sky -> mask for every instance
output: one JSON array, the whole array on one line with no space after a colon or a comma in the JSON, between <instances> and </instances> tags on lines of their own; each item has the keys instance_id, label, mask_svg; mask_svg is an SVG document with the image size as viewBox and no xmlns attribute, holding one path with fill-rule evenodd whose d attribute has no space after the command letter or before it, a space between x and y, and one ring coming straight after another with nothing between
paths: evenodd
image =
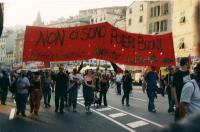
<instances>
[{"instance_id":1,"label":"sky","mask_svg":"<svg viewBox=\"0 0 200 132\"><path fill-rule=\"evenodd\" d=\"M4 25L7 27L11 27L19 25L22 26L28 25L32 25L34 20L36 19L37 13L39 11L43 20L45 24L50 22L51 20L55 20L61 17L68 18L69 16L73 16L78 15L79 10L80 10L105 7L116 6L128 6L134 1L132 0L59 0L41 0L36 0L32 1L28 0L24 1L16 1L10 0L12 1L4 2Z\"/></svg>"}]
</instances>

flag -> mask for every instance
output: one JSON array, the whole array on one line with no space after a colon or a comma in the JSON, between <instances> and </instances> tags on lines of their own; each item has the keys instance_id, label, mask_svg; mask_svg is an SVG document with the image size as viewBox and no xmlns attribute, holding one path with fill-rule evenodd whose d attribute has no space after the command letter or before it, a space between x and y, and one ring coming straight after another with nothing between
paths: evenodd
<instances>
[{"instance_id":1,"label":"flag","mask_svg":"<svg viewBox=\"0 0 200 132\"><path fill-rule=\"evenodd\" d=\"M123 73L123 70L118 66L116 66L118 65L112 62L111 63L111 64L116 74L117 73Z\"/></svg>"},{"instance_id":2,"label":"flag","mask_svg":"<svg viewBox=\"0 0 200 132\"><path fill-rule=\"evenodd\" d=\"M80 72L83 67L83 62L82 60L81 64L78 69L78 74Z\"/></svg>"}]
</instances>

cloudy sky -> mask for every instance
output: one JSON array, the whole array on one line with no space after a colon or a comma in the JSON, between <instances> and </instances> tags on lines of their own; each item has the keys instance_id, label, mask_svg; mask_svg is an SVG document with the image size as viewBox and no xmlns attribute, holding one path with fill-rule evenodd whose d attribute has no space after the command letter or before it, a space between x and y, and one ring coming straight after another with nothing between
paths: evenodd
<instances>
[{"instance_id":1,"label":"cloudy sky","mask_svg":"<svg viewBox=\"0 0 200 132\"><path fill-rule=\"evenodd\" d=\"M20 1L10 0L12 1L5 2L4 13L5 18L4 23L6 27L10 26L23 25L32 25L32 24L36 17L38 11L40 11L41 15L42 18L45 23L52 21L50 20L55 20L58 18L62 17L66 18L70 16L78 15L78 11L81 10L86 9L97 8L113 6L128 6L134 1L132 0L41 0L36 0Z\"/></svg>"}]
</instances>

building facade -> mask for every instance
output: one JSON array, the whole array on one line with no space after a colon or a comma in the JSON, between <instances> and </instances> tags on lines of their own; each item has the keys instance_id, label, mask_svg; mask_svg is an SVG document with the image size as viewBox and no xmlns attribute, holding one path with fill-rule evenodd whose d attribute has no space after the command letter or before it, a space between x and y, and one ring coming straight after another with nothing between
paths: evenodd
<instances>
[{"instance_id":1,"label":"building facade","mask_svg":"<svg viewBox=\"0 0 200 132\"><path fill-rule=\"evenodd\" d=\"M172 22L171 24L172 18L172 7L173 3L170 1L135 1L137 2L134 2L127 8L126 13L126 27L128 32L146 34L164 34L172 31Z\"/></svg>"},{"instance_id":2,"label":"building facade","mask_svg":"<svg viewBox=\"0 0 200 132\"><path fill-rule=\"evenodd\" d=\"M3 33L1 37L0 38L0 63L4 64L6 55L6 44L8 36L7 34Z\"/></svg>"},{"instance_id":3,"label":"building facade","mask_svg":"<svg viewBox=\"0 0 200 132\"><path fill-rule=\"evenodd\" d=\"M130 6L127 7L126 14L126 31L128 32L142 34L149 34L153 35L158 34L163 34L167 33L172 32L172 10L173 4L170 0L168 1L164 0L166 1L137 1L133 2ZM144 69L143 67L131 66L126 66L126 68L133 71L133 74L134 80L138 81L142 76Z\"/></svg>"},{"instance_id":4,"label":"building facade","mask_svg":"<svg viewBox=\"0 0 200 132\"><path fill-rule=\"evenodd\" d=\"M14 52L16 51L12 50L14 51L10 51L6 53L5 61L5 65L8 66L12 66L14 64L15 60L15 53Z\"/></svg>"},{"instance_id":5,"label":"building facade","mask_svg":"<svg viewBox=\"0 0 200 132\"><path fill-rule=\"evenodd\" d=\"M83 18L77 17L71 17L68 19L64 20L60 21L62 20L53 21L46 25L48 27L55 27L59 28L70 27L74 27L84 25L88 25L89 23L90 17L81 17Z\"/></svg>"},{"instance_id":6,"label":"building facade","mask_svg":"<svg viewBox=\"0 0 200 132\"><path fill-rule=\"evenodd\" d=\"M115 26L123 30L125 30L125 24L126 8L128 7L124 6L118 6L114 7L111 7L99 8L84 10L80 10L79 12L79 16L84 17L82 16L86 17L86 16L90 17L90 24L95 24L104 22L108 22L114 26Z\"/></svg>"},{"instance_id":7,"label":"building facade","mask_svg":"<svg viewBox=\"0 0 200 132\"><path fill-rule=\"evenodd\" d=\"M174 47L176 55L176 58L186 57L191 56L193 60L197 59L195 50L196 52L197 41L198 35L196 31L195 19L196 13L195 15L195 10L196 6L199 1L200 0L174 0L173 7L173 19L172 23L173 31Z\"/></svg>"},{"instance_id":8,"label":"building facade","mask_svg":"<svg viewBox=\"0 0 200 132\"><path fill-rule=\"evenodd\" d=\"M17 35L16 39L15 54L15 63L17 64L21 63L22 64L23 49L24 39L24 32L19 32Z\"/></svg>"}]
</instances>

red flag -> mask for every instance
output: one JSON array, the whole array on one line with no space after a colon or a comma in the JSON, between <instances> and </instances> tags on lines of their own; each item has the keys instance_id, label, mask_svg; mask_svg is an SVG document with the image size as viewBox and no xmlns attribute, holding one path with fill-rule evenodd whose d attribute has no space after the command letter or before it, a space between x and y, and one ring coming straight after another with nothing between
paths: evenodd
<instances>
[{"instance_id":1,"label":"red flag","mask_svg":"<svg viewBox=\"0 0 200 132\"><path fill-rule=\"evenodd\" d=\"M123 73L123 70L118 66L114 63L111 62L111 64L116 74L119 73Z\"/></svg>"}]
</instances>

